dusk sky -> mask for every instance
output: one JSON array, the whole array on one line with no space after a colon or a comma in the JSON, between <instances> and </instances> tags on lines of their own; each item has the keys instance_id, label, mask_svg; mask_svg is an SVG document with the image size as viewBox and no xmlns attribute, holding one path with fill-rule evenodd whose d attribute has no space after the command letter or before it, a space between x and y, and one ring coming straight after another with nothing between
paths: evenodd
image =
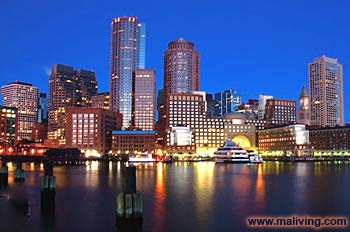
<instances>
[{"instance_id":1,"label":"dusk sky","mask_svg":"<svg viewBox=\"0 0 350 232\"><path fill-rule=\"evenodd\" d=\"M0 0L0 22L1 26L0 43L0 86L16 80L31 83L39 88L41 92L48 92L48 73L54 63L70 65L77 69L86 69L96 71L100 92L109 90L110 25L112 18L120 16L137 16L140 21L147 23L146 67L156 69L157 89L163 87L163 52L167 47L168 42L181 37L193 42L201 57L200 64L200 89L211 94L231 87L240 91L244 101L250 98L256 98L262 93L272 95L276 98L297 100L302 86L307 84L307 66L314 58L324 55L338 59L343 66L345 114L345 121L349 123L349 88L350 32L349 28L350 18L350 2L345 0L330 1L318 0L295 0L277 1L267 0L235 1L223 0L209 1L203 0L151 1L55 0L34 0L30 1L10 0Z\"/></svg>"}]
</instances>

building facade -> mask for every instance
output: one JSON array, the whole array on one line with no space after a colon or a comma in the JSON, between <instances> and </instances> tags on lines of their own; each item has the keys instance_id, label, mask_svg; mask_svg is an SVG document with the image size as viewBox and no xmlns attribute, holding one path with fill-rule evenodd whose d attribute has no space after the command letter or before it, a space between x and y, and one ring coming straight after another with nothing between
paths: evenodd
<instances>
[{"instance_id":1,"label":"building facade","mask_svg":"<svg viewBox=\"0 0 350 232\"><path fill-rule=\"evenodd\" d=\"M258 105L258 119L261 120L265 119L265 108L266 100L271 99L273 99L273 96L265 95L261 94L260 96L259 94Z\"/></svg>"},{"instance_id":2,"label":"building facade","mask_svg":"<svg viewBox=\"0 0 350 232\"><path fill-rule=\"evenodd\" d=\"M92 103L92 107L95 108L102 108L108 110L110 109L110 97L109 92L101 92L103 93L99 93L91 98Z\"/></svg>"},{"instance_id":3,"label":"building facade","mask_svg":"<svg viewBox=\"0 0 350 232\"><path fill-rule=\"evenodd\" d=\"M155 131L130 130L116 130L112 132L112 153L116 155L123 154L137 154L142 152L146 152L150 154L154 153L155 147Z\"/></svg>"},{"instance_id":4,"label":"building facade","mask_svg":"<svg viewBox=\"0 0 350 232\"><path fill-rule=\"evenodd\" d=\"M75 107L67 107L66 110L66 125L65 129L66 133L66 148L78 148L82 150L86 154L97 154L99 155L111 152L112 147L111 145L112 137L112 131L121 128L121 116L119 113L103 109L97 108Z\"/></svg>"},{"instance_id":5,"label":"building facade","mask_svg":"<svg viewBox=\"0 0 350 232\"><path fill-rule=\"evenodd\" d=\"M6 85L1 87L1 93L4 97L3 104L4 106L17 108L17 127L17 141L24 140L24 139L29 140L31 139L31 136L33 124L37 122L38 118L38 100L39 96L38 92L38 88L31 85L31 84L15 81L17 82L10 83Z\"/></svg>"},{"instance_id":6,"label":"building facade","mask_svg":"<svg viewBox=\"0 0 350 232\"><path fill-rule=\"evenodd\" d=\"M111 37L110 60L110 104L111 110L120 112L123 116L123 128L127 128L131 125L132 109L132 74L135 69L140 67L144 68L145 62L144 60L145 56L145 39L146 34L144 24L139 23L137 17L130 17L126 16L124 17L118 17L113 19L111 25Z\"/></svg>"},{"instance_id":7,"label":"building facade","mask_svg":"<svg viewBox=\"0 0 350 232\"><path fill-rule=\"evenodd\" d=\"M312 155L312 147L309 141L309 131L305 127L305 125L300 124L292 125L261 130L258 131L258 146L259 152L263 155L288 156L294 155L301 156L308 155Z\"/></svg>"},{"instance_id":8,"label":"building facade","mask_svg":"<svg viewBox=\"0 0 350 232\"><path fill-rule=\"evenodd\" d=\"M310 123L311 125L326 126L337 126L335 125L344 126L344 111L343 88L343 69L341 64L339 64L337 59L333 59L325 56L314 59L314 61L308 65L308 70L310 94L311 112L311 118Z\"/></svg>"},{"instance_id":9,"label":"building facade","mask_svg":"<svg viewBox=\"0 0 350 232\"><path fill-rule=\"evenodd\" d=\"M254 148L256 143L255 138L255 126L251 124L245 124L245 116L241 113L239 118L235 117L232 115L226 115L226 118L211 118L206 116L206 96L205 92L195 91L191 93L177 93L169 94L169 105L166 116L169 119L166 128L167 135L166 140L166 150L171 153L193 153L195 152L205 156L210 155L229 138L240 144L246 148ZM192 135L192 142L189 144L179 146L173 142L176 134L180 128L188 128L188 130Z\"/></svg>"},{"instance_id":10,"label":"building facade","mask_svg":"<svg viewBox=\"0 0 350 232\"><path fill-rule=\"evenodd\" d=\"M265 109L265 119L269 125L282 125L295 124L296 122L296 102L293 100L270 99L269 99L266 100Z\"/></svg>"},{"instance_id":11,"label":"building facade","mask_svg":"<svg viewBox=\"0 0 350 232\"><path fill-rule=\"evenodd\" d=\"M75 71L72 67L59 64L54 64L49 79L48 115L48 139L59 145L65 145L65 127L66 121L65 111L66 107L86 106L91 103L91 97L96 93L97 87L97 83L95 79L95 75L92 71L80 70Z\"/></svg>"},{"instance_id":12,"label":"building facade","mask_svg":"<svg viewBox=\"0 0 350 232\"><path fill-rule=\"evenodd\" d=\"M79 106L86 107L91 107L92 103L92 96L95 96L97 93L98 87L96 79L95 71L91 71L79 69L74 71L76 82L77 80L78 89L79 93L77 105Z\"/></svg>"},{"instance_id":13,"label":"building facade","mask_svg":"<svg viewBox=\"0 0 350 232\"><path fill-rule=\"evenodd\" d=\"M350 155L350 126L346 126L328 127L312 127L312 126L308 128L310 132L310 143L314 146L315 152L314 151L315 156L320 155Z\"/></svg>"},{"instance_id":14,"label":"building facade","mask_svg":"<svg viewBox=\"0 0 350 232\"><path fill-rule=\"evenodd\" d=\"M36 143L43 143L47 138L48 130L47 123L43 122L39 123L39 122L35 123L34 124L32 130L31 141L32 141Z\"/></svg>"},{"instance_id":15,"label":"building facade","mask_svg":"<svg viewBox=\"0 0 350 232\"><path fill-rule=\"evenodd\" d=\"M178 40L173 41L168 44L168 49L164 53L164 89L165 95L172 93L188 93L199 90L199 74L200 76L199 67L199 54L194 48L194 44L182 38L176 39Z\"/></svg>"},{"instance_id":16,"label":"building facade","mask_svg":"<svg viewBox=\"0 0 350 232\"><path fill-rule=\"evenodd\" d=\"M39 98L38 115L38 121L39 123L43 122L47 122L48 118L48 102L46 93L39 93Z\"/></svg>"},{"instance_id":17,"label":"building facade","mask_svg":"<svg viewBox=\"0 0 350 232\"><path fill-rule=\"evenodd\" d=\"M223 117L224 115L232 113L238 110L238 108L242 103L242 98L239 94L237 90L231 89L229 89L215 94L215 113L215 117Z\"/></svg>"},{"instance_id":18,"label":"building facade","mask_svg":"<svg viewBox=\"0 0 350 232\"><path fill-rule=\"evenodd\" d=\"M132 118L131 127L142 130L155 130L156 102L156 90L155 75L155 71L151 69L137 69L133 71L132 86Z\"/></svg>"},{"instance_id":19,"label":"building facade","mask_svg":"<svg viewBox=\"0 0 350 232\"><path fill-rule=\"evenodd\" d=\"M299 101L298 118L298 123L301 124L310 125L311 114L310 113L310 101L309 96L307 92L305 87L303 86L299 97Z\"/></svg>"},{"instance_id":20,"label":"building facade","mask_svg":"<svg viewBox=\"0 0 350 232\"><path fill-rule=\"evenodd\" d=\"M17 119L17 108L12 107L0 106L0 144L3 145L13 145L17 142L16 140L17 138L16 133L17 125L16 127Z\"/></svg>"}]
</instances>

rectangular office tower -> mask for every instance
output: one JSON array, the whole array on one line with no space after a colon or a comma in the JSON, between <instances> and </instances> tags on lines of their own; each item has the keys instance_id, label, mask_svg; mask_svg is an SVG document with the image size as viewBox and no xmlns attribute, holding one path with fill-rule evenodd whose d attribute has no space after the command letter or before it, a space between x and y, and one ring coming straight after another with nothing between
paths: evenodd
<instances>
[{"instance_id":1,"label":"rectangular office tower","mask_svg":"<svg viewBox=\"0 0 350 232\"><path fill-rule=\"evenodd\" d=\"M66 122L65 111L65 107L86 106L91 105L91 97L97 93L97 84L94 72L85 70L74 70L73 67L59 64L54 64L49 79L49 86L48 109L49 110L48 117L48 139L56 144L61 145L65 145L65 126Z\"/></svg>"},{"instance_id":2,"label":"rectangular office tower","mask_svg":"<svg viewBox=\"0 0 350 232\"><path fill-rule=\"evenodd\" d=\"M133 71L132 88L132 127L137 129L144 130L155 130L155 106L156 98L155 75L155 71L151 69L137 69Z\"/></svg>"},{"instance_id":3,"label":"rectangular office tower","mask_svg":"<svg viewBox=\"0 0 350 232\"><path fill-rule=\"evenodd\" d=\"M216 117L224 117L224 115L232 113L238 110L238 106L242 104L242 98L236 90L232 89L229 89L215 94L215 106L214 104L215 109L215 113L214 113Z\"/></svg>"},{"instance_id":4,"label":"rectangular office tower","mask_svg":"<svg viewBox=\"0 0 350 232\"><path fill-rule=\"evenodd\" d=\"M38 116L38 96L39 98L38 88L33 86L31 84L15 81L17 82L10 83L6 85L1 87L1 93L4 97L3 104L4 106L17 108L18 116L17 120L18 120L17 136L16 141L19 141L25 139L30 140L31 138L33 124L37 122Z\"/></svg>"},{"instance_id":5,"label":"rectangular office tower","mask_svg":"<svg viewBox=\"0 0 350 232\"><path fill-rule=\"evenodd\" d=\"M313 125L324 126L322 127L329 126L344 125L344 113L343 90L343 72L342 65L337 62L339 60L324 56L315 59L309 64L308 69L311 107L311 119L310 124Z\"/></svg>"},{"instance_id":6,"label":"rectangular office tower","mask_svg":"<svg viewBox=\"0 0 350 232\"><path fill-rule=\"evenodd\" d=\"M138 17L131 17L125 16L123 17L118 17L113 19L111 23L111 36L110 59L110 109L114 111L119 111L123 117L123 128L127 128L131 125L132 105L132 74L135 69L145 67L145 41L146 35L145 28L145 24L138 23Z\"/></svg>"}]
</instances>

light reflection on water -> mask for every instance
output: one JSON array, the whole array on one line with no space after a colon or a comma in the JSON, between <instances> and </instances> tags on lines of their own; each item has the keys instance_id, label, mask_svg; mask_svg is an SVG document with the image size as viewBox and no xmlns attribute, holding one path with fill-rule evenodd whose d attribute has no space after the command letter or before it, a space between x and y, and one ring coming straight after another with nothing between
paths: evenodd
<instances>
[{"instance_id":1,"label":"light reflection on water","mask_svg":"<svg viewBox=\"0 0 350 232\"><path fill-rule=\"evenodd\" d=\"M255 165L235 164L216 164L212 162L201 162L197 163L181 163L167 164L157 163L137 166L137 189L143 194L144 202L144 222L143 227L145 231L226 231L230 230L245 231L245 217L252 215L288 215L292 214L323 215L350 215L349 204L350 165L346 164L324 163L299 163L269 162ZM101 163L94 161L88 163L84 166L54 167L54 173L57 178L56 209L56 215L52 230L67 231L73 230L84 231L115 231L114 203L115 195L121 191L121 163ZM24 164L23 167L26 172L26 183L13 183L14 164L9 164L9 186L6 191L16 197L31 200L33 207L33 216L16 222L24 215L19 214L4 221L0 219L1 223L15 223L20 227L27 226L36 231L41 222L40 216L40 178L43 174L42 164ZM0 216L4 209L0 207Z\"/></svg>"}]
</instances>

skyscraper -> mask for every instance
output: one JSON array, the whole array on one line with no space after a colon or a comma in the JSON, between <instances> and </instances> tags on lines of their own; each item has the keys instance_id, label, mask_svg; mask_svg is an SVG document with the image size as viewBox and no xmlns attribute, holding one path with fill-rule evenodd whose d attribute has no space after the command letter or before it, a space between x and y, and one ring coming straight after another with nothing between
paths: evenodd
<instances>
[{"instance_id":1,"label":"skyscraper","mask_svg":"<svg viewBox=\"0 0 350 232\"><path fill-rule=\"evenodd\" d=\"M132 72L137 68L145 66L145 25L138 22L138 17L131 17L125 16L123 17L118 17L113 19L111 25L111 40L110 63L110 97L111 105L110 103L111 110L120 112L123 116L123 128L127 128L131 124L132 106Z\"/></svg>"},{"instance_id":2,"label":"skyscraper","mask_svg":"<svg viewBox=\"0 0 350 232\"><path fill-rule=\"evenodd\" d=\"M74 71L73 67L54 63L51 74L49 77L49 87L48 108L49 112L48 123L48 139L57 141L59 145L65 145L65 107L83 106L87 106L91 105L91 98L97 91L97 83L95 79L95 73L91 71L81 70Z\"/></svg>"},{"instance_id":3,"label":"skyscraper","mask_svg":"<svg viewBox=\"0 0 350 232\"><path fill-rule=\"evenodd\" d=\"M180 38L174 41L173 41L168 44L168 49L164 53L164 89L165 95L172 93L188 93L199 90L199 54L194 48L194 44L182 38Z\"/></svg>"},{"instance_id":4,"label":"skyscraper","mask_svg":"<svg viewBox=\"0 0 350 232\"><path fill-rule=\"evenodd\" d=\"M48 102L47 98L46 93L40 93L39 96L38 117L38 121L39 123L47 121L46 122L47 124L48 110Z\"/></svg>"},{"instance_id":5,"label":"skyscraper","mask_svg":"<svg viewBox=\"0 0 350 232\"><path fill-rule=\"evenodd\" d=\"M233 113L234 111L238 110L238 106L242 104L242 98L236 90L232 89L229 89L215 94L215 113L214 113L216 117L222 117L227 114Z\"/></svg>"},{"instance_id":6,"label":"skyscraper","mask_svg":"<svg viewBox=\"0 0 350 232\"><path fill-rule=\"evenodd\" d=\"M303 86L300 95L299 100L298 119L298 123L308 125L310 125L310 105L309 96L306 90L305 86Z\"/></svg>"},{"instance_id":7,"label":"skyscraper","mask_svg":"<svg viewBox=\"0 0 350 232\"><path fill-rule=\"evenodd\" d=\"M87 107L91 107L92 103L91 98L97 94L97 91L98 87L96 79L95 72L91 71L83 70L79 69L79 70L74 71L76 82L77 80L79 94L78 99L79 99L77 104L80 106Z\"/></svg>"},{"instance_id":8,"label":"skyscraper","mask_svg":"<svg viewBox=\"0 0 350 232\"><path fill-rule=\"evenodd\" d=\"M33 124L37 122L38 115L37 110L38 112L38 88L33 86L31 84L15 81L17 82L10 83L6 85L1 87L1 92L4 98L3 105L9 107L13 107L17 108L18 116L17 120L18 120L17 136L16 140L20 141L21 140L26 139L30 140L32 131Z\"/></svg>"},{"instance_id":9,"label":"skyscraper","mask_svg":"<svg viewBox=\"0 0 350 232\"><path fill-rule=\"evenodd\" d=\"M143 130L155 130L155 112L156 96L155 75L155 71L151 69L137 69L133 71L132 88L132 127L137 128Z\"/></svg>"},{"instance_id":10,"label":"skyscraper","mask_svg":"<svg viewBox=\"0 0 350 232\"><path fill-rule=\"evenodd\" d=\"M327 126L335 126L337 125L344 126L344 113L343 90L343 72L342 65L338 63L338 60L324 56L314 59L314 61L308 65L308 70L310 94L311 112L311 118L310 125Z\"/></svg>"}]
</instances>

